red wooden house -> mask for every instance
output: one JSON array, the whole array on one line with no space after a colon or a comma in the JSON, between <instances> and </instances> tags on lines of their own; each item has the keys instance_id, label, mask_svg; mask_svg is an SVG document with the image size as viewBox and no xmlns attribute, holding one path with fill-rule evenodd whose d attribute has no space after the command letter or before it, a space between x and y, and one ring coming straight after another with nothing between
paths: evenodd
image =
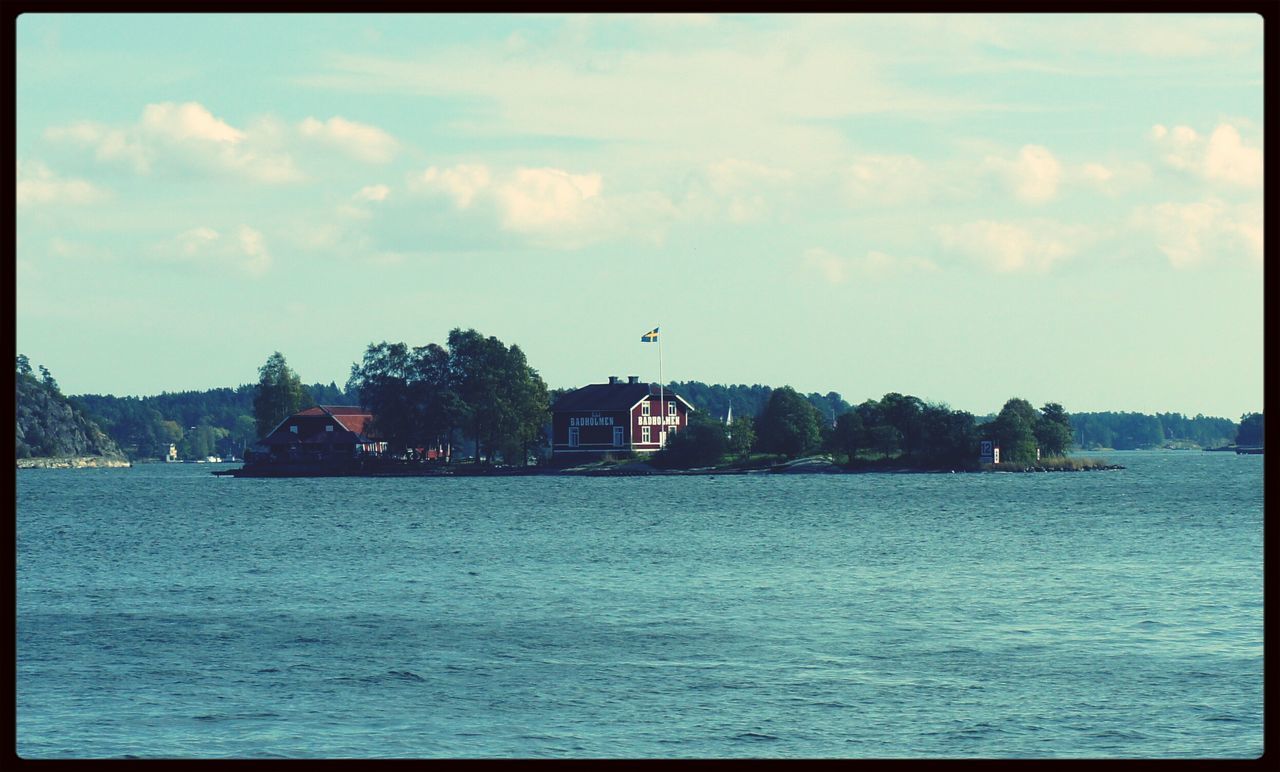
<instances>
[{"instance_id":1,"label":"red wooden house","mask_svg":"<svg viewBox=\"0 0 1280 772\"><path fill-rule=\"evenodd\" d=\"M688 425L689 415L695 408L672 390L660 390L656 384L640 383L637 376L629 376L625 384L615 376L611 376L608 383L589 385L563 395L552 405L552 455L599 454L611 452L654 452L664 447L668 434L679 431Z\"/></svg>"},{"instance_id":2,"label":"red wooden house","mask_svg":"<svg viewBox=\"0 0 1280 772\"><path fill-rule=\"evenodd\" d=\"M299 412L285 419L259 442L272 461L313 461L346 460L384 453L387 445L370 433L373 416L365 409L355 406L316 406Z\"/></svg>"}]
</instances>

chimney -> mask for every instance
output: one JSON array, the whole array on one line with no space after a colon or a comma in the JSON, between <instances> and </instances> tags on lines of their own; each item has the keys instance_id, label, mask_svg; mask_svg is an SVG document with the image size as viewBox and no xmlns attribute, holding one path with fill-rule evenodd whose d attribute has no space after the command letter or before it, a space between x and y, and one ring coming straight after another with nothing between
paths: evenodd
<instances>
[{"instance_id":1,"label":"chimney","mask_svg":"<svg viewBox=\"0 0 1280 772\"><path fill-rule=\"evenodd\" d=\"M639 376L635 375L628 375L628 384L639 384Z\"/></svg>"},{"instance_id":2,"label":"chimney","mask_svg":"<svg viewBox=\"0 0 1280 772\"><path fill-rule=\"evenodd\" d=\"M619 381L618 376L610 376L608 381L610 385L616 385Z\"/></svg>"}]
</instances>

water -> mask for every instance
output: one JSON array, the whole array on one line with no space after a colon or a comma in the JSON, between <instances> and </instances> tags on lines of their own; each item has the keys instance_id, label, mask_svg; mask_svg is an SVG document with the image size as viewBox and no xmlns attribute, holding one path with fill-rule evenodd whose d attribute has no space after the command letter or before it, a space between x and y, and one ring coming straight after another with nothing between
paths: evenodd
<instances>
[{"instance_id":1,"label":"water","mask_svg":"<svg viewBox=\"0 0 1280 772\"><path fill-rule=\"evenodd\" d=\"M238 480L212 477L207 465L149 465L121 470L24 470L17 475L17 752L24 757L1023 757L1256 757L1263 751L1263 457L1199 452L1112 453L1124 471L1059 474L893 474L663 478L347 479Z\"/></svg>"}]
</instances>

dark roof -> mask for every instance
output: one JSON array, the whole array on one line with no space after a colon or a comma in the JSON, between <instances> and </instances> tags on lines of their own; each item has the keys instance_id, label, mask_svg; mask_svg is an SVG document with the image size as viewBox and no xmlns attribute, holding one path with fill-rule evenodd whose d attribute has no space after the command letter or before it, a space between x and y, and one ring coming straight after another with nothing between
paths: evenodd
<instances>
[{"instance_id":1,"label":"dark roof","mask_svg":"<svg viewBox=\"0 0 1280 772\"><path fill-rule=\"evenodd\" d=\"M373 417L366 409L356 406L314 406L294 414L285 419L260 442L265 445L328 442L345 443L349 442L364 443L375 439L365 434ZM322 429L323 421L317 426L308 429L305 434L283 431L283 427L291 420L296 418L321 419L331 420L340 428L336 432L327 432Z\"/></svg>"},{"instance_id":2,"label":"dark roof","mask_svg":"<svg viewBox=\"0 0 1280 772\"><path fill-rule=\"evenodd\" d=\"M608 411L627 410L639 402L647 395L658 396L660 392L658 384L629 383L605 384L588 385L560 396L551 408L556 412L579 411ZM666 389L665 394L678 399L688 406L688 402L670 389Z\"/></svg>"}]
</instances>

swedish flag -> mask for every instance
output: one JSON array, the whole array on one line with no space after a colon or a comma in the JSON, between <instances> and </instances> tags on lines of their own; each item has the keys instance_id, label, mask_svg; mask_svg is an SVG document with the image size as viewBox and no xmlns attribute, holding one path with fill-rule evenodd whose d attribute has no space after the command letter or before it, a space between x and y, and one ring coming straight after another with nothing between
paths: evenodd
<instances>
[{"instance_id":1,"label":"swedish flag","mask_svg":"<svg viewBox=\"0 0 1280 772\"><path fill-rule=\"evenodd\" d=\"M659 328L655 327L652 331L645 333L641 338L641 342L655 342L658 340L659 332Z\"/></svg>"}]
</instances>

